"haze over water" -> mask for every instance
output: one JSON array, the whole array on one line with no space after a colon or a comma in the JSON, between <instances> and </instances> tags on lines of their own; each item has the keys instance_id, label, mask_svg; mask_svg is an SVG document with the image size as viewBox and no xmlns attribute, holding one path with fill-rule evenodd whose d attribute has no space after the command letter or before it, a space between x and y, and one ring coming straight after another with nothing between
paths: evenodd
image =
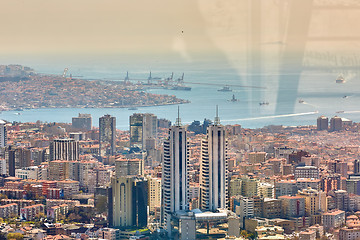
<instances>
[{"instance_id":1,"label":"haze over water","mask_svg":"<svg viewBox=\"0 0 360 240\"><path fill-rule=\"evenodd\" d=\"M335 84L337 74L317 71L303 71L300 80L297 90L297 96L286 96L281 98L284 102L278 103L278 80L280 75L291 76L292 72L278 73L276 68L268 70L264 73L259 73L258 82L250 83L249 75L240 67L246 63L238 62L237 70L223 59L188 62L173 60L142 60L136 61L123 59L117 60L105 58L81 63L75 61L71 63L58 61L45 64L32 61L17 62L35 69L38 73L51 74L62 74L63 68L68 67L72 76L80 76L84 79L124 79L127 70L131 79L147 79L150 69L153 77L168 77L174 71L174 79L179 78L184 71L186 85L191 86L192 91L179 91L159 89L148 89L150 93L175 95L180 98L187 99L192 103L180 105L180 111L182 123L190 123L194 120L202 120L206 118L213 120L215 113L215 106L219 104L219 111L222 124L239 124L247 128L256 128L268 125L285 125L289 126L302 125L314 125L318 116L323 115L331 117L336 115L360 122L360 109L358 105L360 94L355 90L359 88L358 76L354 74L348 74L346 84ZM135 112L153 113L160 118L165 118L174 122L177 115L177 105L169 105L168 106L140 107L136 110L129 110L125 108L79 108L45 109L23 110L18 116L16 111L2 112L0 118L8 121L33 122L39 120L45 122L68 122L79 113L90 113L93 118L93 125L98 127L98 118L105 114L111 114L117 118L117 129L128 130L129 116ZM231 87L232 92L222 92L216 91L226 85L251 85L264 88ZM281 86L281 93L285 93L289 90L297 87L289 83ZM229 102L233 94L240 101L236 102ZM260 106L259 102L269 102L269 105ZM281 104L281 109L276 109L277 104ZM190 84L190 82L203 83L205 84ZM342 113L335 113L338 111L345 111ZM305 102L299 103L300 99Z\"/></svg>"}]
</instances>

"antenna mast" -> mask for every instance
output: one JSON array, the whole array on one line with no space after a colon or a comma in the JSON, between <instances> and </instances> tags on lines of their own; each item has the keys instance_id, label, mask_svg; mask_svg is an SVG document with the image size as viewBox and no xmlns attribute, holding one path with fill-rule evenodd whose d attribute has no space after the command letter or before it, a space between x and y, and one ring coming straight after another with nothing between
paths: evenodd
<instances>
[{"instance_id":1,"label":"antenna mast","mask_svg":"<svg viewBox=\"0 0 360 240\"><path fill-rule=\"evenodd\" d=\"M218 115L218 105L216 105L216 116L214 122L215 127L216 125L220 125L220 119Z\"/></svg>"},{"instance_id":2,"label":"antenna mast","mask_svg":"<svg viewBox=\"0 0 360 240\"><path fill-rule=\"evenodd\" d=\"M178 118L177 116L175 125L177 126L181 126L181 121L179 111L179 105L178 107Z\"/></svg>"}]
</instances>

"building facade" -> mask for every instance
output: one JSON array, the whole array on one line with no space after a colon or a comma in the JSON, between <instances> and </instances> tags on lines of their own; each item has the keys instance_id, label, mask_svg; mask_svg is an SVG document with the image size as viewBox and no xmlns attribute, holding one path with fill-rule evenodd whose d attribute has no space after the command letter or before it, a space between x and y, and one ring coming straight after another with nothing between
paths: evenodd
<instances>
[{"instance_id":1,"label":"building facade","mask_svg":"<svg viewBox=\"0 0 360 240\"><path fill-rule=\"evenodd\" d=\"M208 127L206 139L203 139L201 145L201 155L200 178L200 208L203 210L207 210L214 211L219 208L228 208L228 164L225 134L225 129L222 125L221 126L217 118L214 125Z\"/></svg>"},{"instance_id":2,"label":"building facade","mask_svg":"<svg viewBox=\"0 0 360 240\"><path fill-rule=\"evenodd\" d=\"M74 140L75 139L56 139L50 143L50 161L59 160L66 160L68 161L79 160L79 142Z\"/></svg>"},{"instance_id":3,"label":"building facade","mask_svg":"<svg viewBox=\"0 0 360 240\"><path fill-rule=\"evenodd\" d=\"M79 113L78 117L73 117L72 120L72 127L78 129L87 130L87 131L91 130L92 126L92 119L91 114L83 114Z\"/></svg>"},{"instance_id":4,"label":"building facade","mask_svg":"<svg viewBox=\"0 0 360 240\"><path fill-rule=\"evenodd\" d=\"M110 115L105 115L99 118L99 152L101 156L110 155L114 155L116 151L116 118Z\"/></svg>"},{"instance_id":5,"label":"building facade","mask_svg":"<svg viewBox=\"0 0 360 240\"><path fill-rule=\"evenodd\" d=\"M112 221L110 222L111 226L119 228L133 227L134 226L141 228L147 226L147 216L148 194L148 183L146 179L132 176L124 176L126 177L112 178L111 183L112 189L110 202L112 205L109 209Z\"/></svg>"},{"instance_id":6,"label":"building facade","mask_svg":"<svg viewBox=\"0 0 360 240\"><path fill-rule=\"evenodd\" d=\"M157 118L158 117L153 114L145 113L147 114L138 113L134 113L136 114L131 115L129 120L130 124L130 147L137 147L143 150L147 148L147 140L150 138L156 138L157 134Z\"/></svg>"},{"instance_id":7,"label":"building facade","mask_svg":"<svg viewBox=\"0 0 360 240\"><path fill-rule=\"evenodd\" d=\"M162 180L162 223L167 229L169 234L171 234L171 218L174 213L178 211L187 211L189 208L189 196L188 191L189 187L188 170L189 172L187 132L184 127L181 126L180 119L178 118L175 126L170 127L168 139L164 141L163 167Z\"/></svg>"}]
</instances>

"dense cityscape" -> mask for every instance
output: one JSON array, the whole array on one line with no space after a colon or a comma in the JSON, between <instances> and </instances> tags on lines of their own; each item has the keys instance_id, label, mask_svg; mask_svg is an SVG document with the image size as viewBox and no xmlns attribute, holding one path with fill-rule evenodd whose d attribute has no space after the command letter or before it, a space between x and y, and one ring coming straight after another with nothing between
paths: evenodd
<instances>
[{"instance_id":1,"label":"dense cityscape","mask_svg":"<svg viewBox=\"0 0 360 240\"><path fill-rule=\"evenodd\" d=\"M178 99L174 96L146 93L135 84L128 82L121 81L121 83L112 81L91 81L72 78L72 76L67 76L65 70L63 75L46 75L36 74L33 69L19 65L0 65L0 111L5 110L17 110L43 108L71 108L75 107L82 108L98 108L133 107L156 106L163 105L187 103L187 100Z\"/></svg>"},{"instance_id":2,"label":"dense cityscape","mask_svg":"<svg viewBox=\"0 0 360 240\"><path fill-rule=\"evenodd\" d=\"M153 114L136 113L130 116L128 132L116 130L116 118L106 114L99 119L99 128L93 127L91 114L81 114L73 117L71 124L61 123L37 123L0 122L0 137L1 155L0 159L1 237L21 239L274 239L356 239L360 236L360 197L359 124L336 116L329 119L324 116L318 117L316 126L301 126L295 127L269 126L259 129L245 129L238 125L222 125L217 113L214 120L195 121L188 125L183 125L179 116L173 125L168 119L159 119Z\"/></svg>"},{"instance_id":3,"label":"dense cityscape","mask_svg":"<svg viewBox=\"0 0 360 240\"><path fill-rule=\"evenodd\" d=\"M110 0L106 1L72 0L53 1L39 0L2 0L0 10L0 240L184 240L207 239L236 240L360 240L360 23L360 0L226 0L138 1Z\"/></svg>"}]
</instances>

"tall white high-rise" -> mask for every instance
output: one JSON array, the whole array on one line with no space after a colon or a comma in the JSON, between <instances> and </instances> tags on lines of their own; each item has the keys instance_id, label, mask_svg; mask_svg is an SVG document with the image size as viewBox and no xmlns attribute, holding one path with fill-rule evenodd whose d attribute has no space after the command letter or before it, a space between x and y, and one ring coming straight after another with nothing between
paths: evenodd
<instances>
[{"instance_id":1,"label":"tall white high-rise","mask_svg":"<svg viewBox=\"0 0 360 240\"><path fill-rule=\"evenodd\" d=\"M7 134L6 125L5 127L6 122L2 120L0 120L0 148L4 148L6 146L7 142Z\"/></svg>"},{"instance_id":2,"label":"tall white high-rise","mask_svg":"<svg viewBox=\"0 0 360 240\"><path fill-rule=\"evenodd\" d=\"M214 125L209 126L207 130L207 134L206 138L202 140L201 146L200 189L200 209L205 210L214 211L219 208L228 208L228 173L227 146L225 138L225 130L224 126L220 125L220 121L217 112Z\"/></svg>"},{"instance_id":3,"label":"tall white high-rise","mask_svg":"<svg viewBox=\"0 0 360 240\"><path fill-rule=\"evenodd\" d=\"M170 126L168 139L164 140L164 145L162 183L162 223L167 229L169 234L171 234L171 216L178 211L185 211L189 210L189 195L188 190L189 186L188 173L189 169L188 154L187 130L181 125L180 118L178 117L175 125L171 127Z\"/></svg>"}]
</instances>

